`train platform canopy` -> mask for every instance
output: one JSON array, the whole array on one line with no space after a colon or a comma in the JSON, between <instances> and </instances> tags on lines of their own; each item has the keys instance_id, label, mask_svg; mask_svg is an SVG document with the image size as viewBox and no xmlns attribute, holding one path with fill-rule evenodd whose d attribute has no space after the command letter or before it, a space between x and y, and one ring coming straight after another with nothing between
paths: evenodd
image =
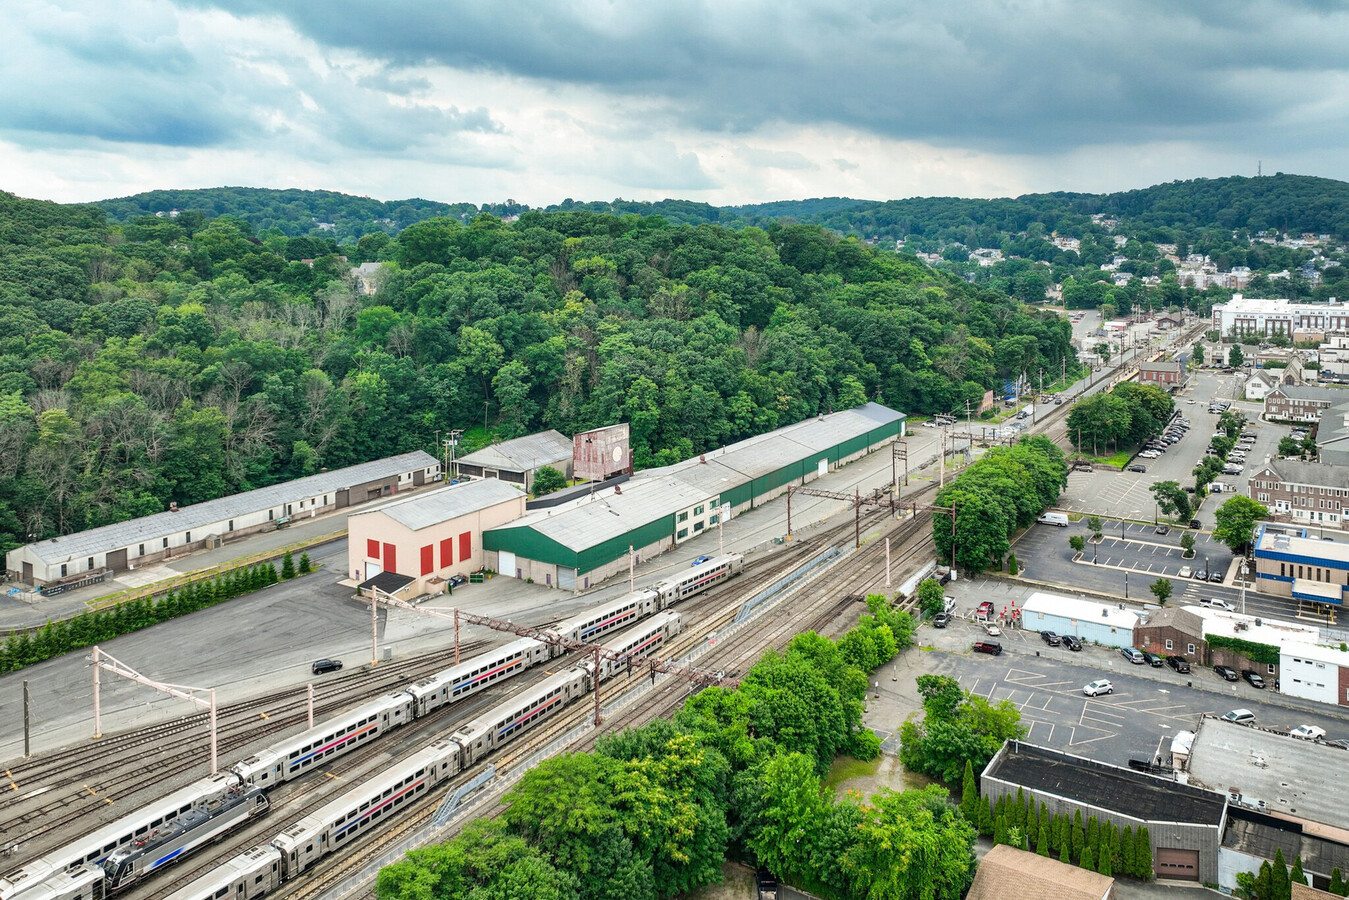
<instances>
[{"instance_id":1,"label":"train platform canopy","mask_svg":"<svg viewBox=\"0 0 1349 900\"><path fill-rule=\"evenodd\" d=\"M434 481L440 476L441 463L425 451L414 451L142 517L26 545L6 554L6 568L27 582L45 583L104 569L120 571L241 536L268 527L276 527L293 517L309 516L360 504Z\"/></svg>"},{"instance_id":2,"label":"train platform canopy","mask_svg":"<svg viewBox=\"0 0 1349 900\"><path fill-rule=\"evenodd\" d=\"M778 495L790 484L808 481L904 432L904 414L870 402L861 407L809 419L669 466L640 472L621 485L606 485L571 502L530 511L521 519L484 533L484 548L503 554L500 571L566 587L583 587L570 581L626 558L629 547L646 557L718 525L723 504L738 512Z\"/></svg>"}]
</instances>

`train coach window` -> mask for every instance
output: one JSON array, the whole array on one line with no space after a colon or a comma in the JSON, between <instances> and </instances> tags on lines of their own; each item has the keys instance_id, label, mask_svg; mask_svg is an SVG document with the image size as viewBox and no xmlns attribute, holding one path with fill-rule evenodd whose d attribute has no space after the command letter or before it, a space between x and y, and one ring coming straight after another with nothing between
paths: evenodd
<instances>
[{"instance_id":1,"label":"train coach window","mask_svg":"<svg viewBox=\"0 0 1349 900\"><path fill-rule=\"evenodd\" d=\"M221 898L225 897L228 893L228 886L218 890L214 895L215 898Z\"/></svg>"}]
</instances>

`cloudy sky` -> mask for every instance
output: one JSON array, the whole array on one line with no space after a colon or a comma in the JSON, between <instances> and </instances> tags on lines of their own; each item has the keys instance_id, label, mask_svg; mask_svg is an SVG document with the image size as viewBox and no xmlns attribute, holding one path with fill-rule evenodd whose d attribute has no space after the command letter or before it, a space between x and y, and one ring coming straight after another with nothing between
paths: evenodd
<instances>
[{"instance_id":1,"label":"cloudy sky","mask_svg":"<svg viewBox=\"0 0 1349 900\"><path fill-rule=\"evenodd\" d=\"M1058 0L706 0L469 0L31 0L0 5L0 32L9 35L0 62L0 190L62 201L94 200L152 189L236 185L333 189L391 200L414 196L476 203L509 199L537 206L562 200L677 197L726 204L837 195L878 199L925 195L1004 196L1043 190L1109 191L1196 177L1281 171L1349 179L1349 5L1328 0L1252 0L1236 3L1141 0L1112 4Z\"/></svg>"}]
</instances>

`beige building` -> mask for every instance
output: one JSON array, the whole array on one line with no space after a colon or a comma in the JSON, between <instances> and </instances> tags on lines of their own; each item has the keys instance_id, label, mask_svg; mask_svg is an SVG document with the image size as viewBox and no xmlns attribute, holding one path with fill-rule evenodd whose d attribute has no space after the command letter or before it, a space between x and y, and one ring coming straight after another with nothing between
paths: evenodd
<instances>
[{"instance_id":1,"label":"beige building","mask_svg":"<svg viewBox=\"0 0 1349 900\"><path fill-rule=\"evenodd\" d=\"M379 577L378 589L406 600L423 594L444 592L445 581L452 575L466 575L483 567L482 533L486 529L502 526L524 515L526 499L522 489L498 480L490 479L459 484L387 503L348 517L348 572L353 584L361 585Z\"/></svg>"},{"instance_id":2,"label":"beige building","mask_svg":"<svg viewBox=\"0 0 1349 900\"><path fill-rule=\"evenodd\" d=\"M1009 898L1034 898L1053 897L1059 900L1109 900L1113 895L1114 878L1006 845L995 845L981 860L966 900L1005 900Z\"/></svg>"}]
</instances>

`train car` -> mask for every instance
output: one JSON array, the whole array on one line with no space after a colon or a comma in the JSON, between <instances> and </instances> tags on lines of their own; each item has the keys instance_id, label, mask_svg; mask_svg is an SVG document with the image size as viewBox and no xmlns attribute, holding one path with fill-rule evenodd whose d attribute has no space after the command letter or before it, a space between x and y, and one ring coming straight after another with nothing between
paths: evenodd
<instances>
[{"instance_id":1,"label":"train car","mask_svg":"<svg viewBox=\"0 0 1349 900\"><path fill-rule=\"evenodd\" d=\"M157 827L111 854L103 864L109 890L115 892L123 889L149 874L184 858L194 850L216 839L255 816L265 814L268 809L268 799L264 789L254 786L239 786L222 801L193 809Z\"/></svg>"},{"instance_id":2,"label":"train car","mask_svg":"<svg viewBox=\"0 0 1349 900\"><path fill-rule=\"evenodd\" d=\"M660 602L660 595L656 590L644 589L624 596L604 604L563 622L548 630L558 635L581 641L591 642L612 631L625 627L658 611ZM559 655L566 650L561 647L553 646L553 656Z\"/></svg>"},{"instance_id":3,"label":"train car","mask_svg":"<svg viewBox=\"0 0 1349 900\"><path fill-rule=\"evenodd\" d=\"M111 823L0 878L0 900L26 900L28 890L80 865L92 870L120 848L194 809L224 799L236 779L228 773L219 773L196 782Z\"/></svg>"},{"instance_id":4,"label":"train car","mask_svg":"<svg viewBox=\"0 0 1349 900\"><path fill-rule=\"evenodd\" d=\"M252 848L233 858L208 874L175 891L165 900L253 900L274 890L281 885L281 852L270 844Z\"/></svg>"},{"instance_id":5,"label":"train car","mask_svg":"<svg viewBox=\"0 0 1349 900\"><path fill-rule=\"evenodd\" d=\"M588 687L588 672L576 666L552 676L535 686L500 704L480 717L463 725L451 738L462 748L461 766L465 768L527 731L540 721L549 717L586 692Z\"/></svg>"},{"instance_id":6,"label":"train car","mask_svg":"<svg viewBox=\"0 0 1349 900\"><path fill-rule=\"evenodd\" d=\"M387 731L410 722L413 717L413 698L403 690L367 703L302 733L280 741L235 765L232 770L243 783L267 787L292 779L327 761L368 743Z\"/></svg>"},{"instance_id":7,"label":"train car","mask_svg":"<svg viewBox=\"0 0 1349 900\"><path fill-rule=\"evenodd\" d=\"M353 789L285 829L270 843L280 851L282 881L293 878L312 867L324 856L350 844L379 823L395 817L411 802L460 772L460 748L452 742L441 741L395 765L381 775Z\"/></svg>"},{"instance_id":8,"label":"train car","mask_svg":"<svg viewBox=\"0 0 1349 900\"><path fill-rule=\"evenodd\" d=\"M545 661L555 655L549 645L531 638L522 638L416 682L405 690L414 698L414 715L419 718L461 698L513 676L536 664Z\"/></svg>"},{"instance_id":9,"label":"train car","mask_svg":"<svg viewBox=\"0 0 1349 900\"><path fill-rule=\"evenodd\" d=\"M102 869L96 866L88 867L78 866L73 869L67 870L21 894L22 900L102 900L106 895L105 875Z\"/></svg>"},{"instance_id":10,"label":"train car","mask_svg":"<svg viewBox=\"0 0 1349 900\"><path fill-rule=\"evenodd\" d=\"M635 627L623 635L603 644L605 649L624 658L623 662L605 658L600 660L600 679L604 680L627 671L629 666L655 653L669 639L679 634L682 629L682 615L673 611L665 611ZM593 667L593 661L586 663L587 671Z\"/></svg>"},{"instance_id":11,"label":"train car","mask_svg":"<svg viewBox=\"0 0 1349 900\"><path fill-rule=\"evenodd\" d=\"M741 554L733 553L715 557L679 576L659 582L652 587L660 594L661 608L665 609L687 597L707 589L718 583L740 574L743 570L744 560Z\"/></svg>"}]
</instances>

